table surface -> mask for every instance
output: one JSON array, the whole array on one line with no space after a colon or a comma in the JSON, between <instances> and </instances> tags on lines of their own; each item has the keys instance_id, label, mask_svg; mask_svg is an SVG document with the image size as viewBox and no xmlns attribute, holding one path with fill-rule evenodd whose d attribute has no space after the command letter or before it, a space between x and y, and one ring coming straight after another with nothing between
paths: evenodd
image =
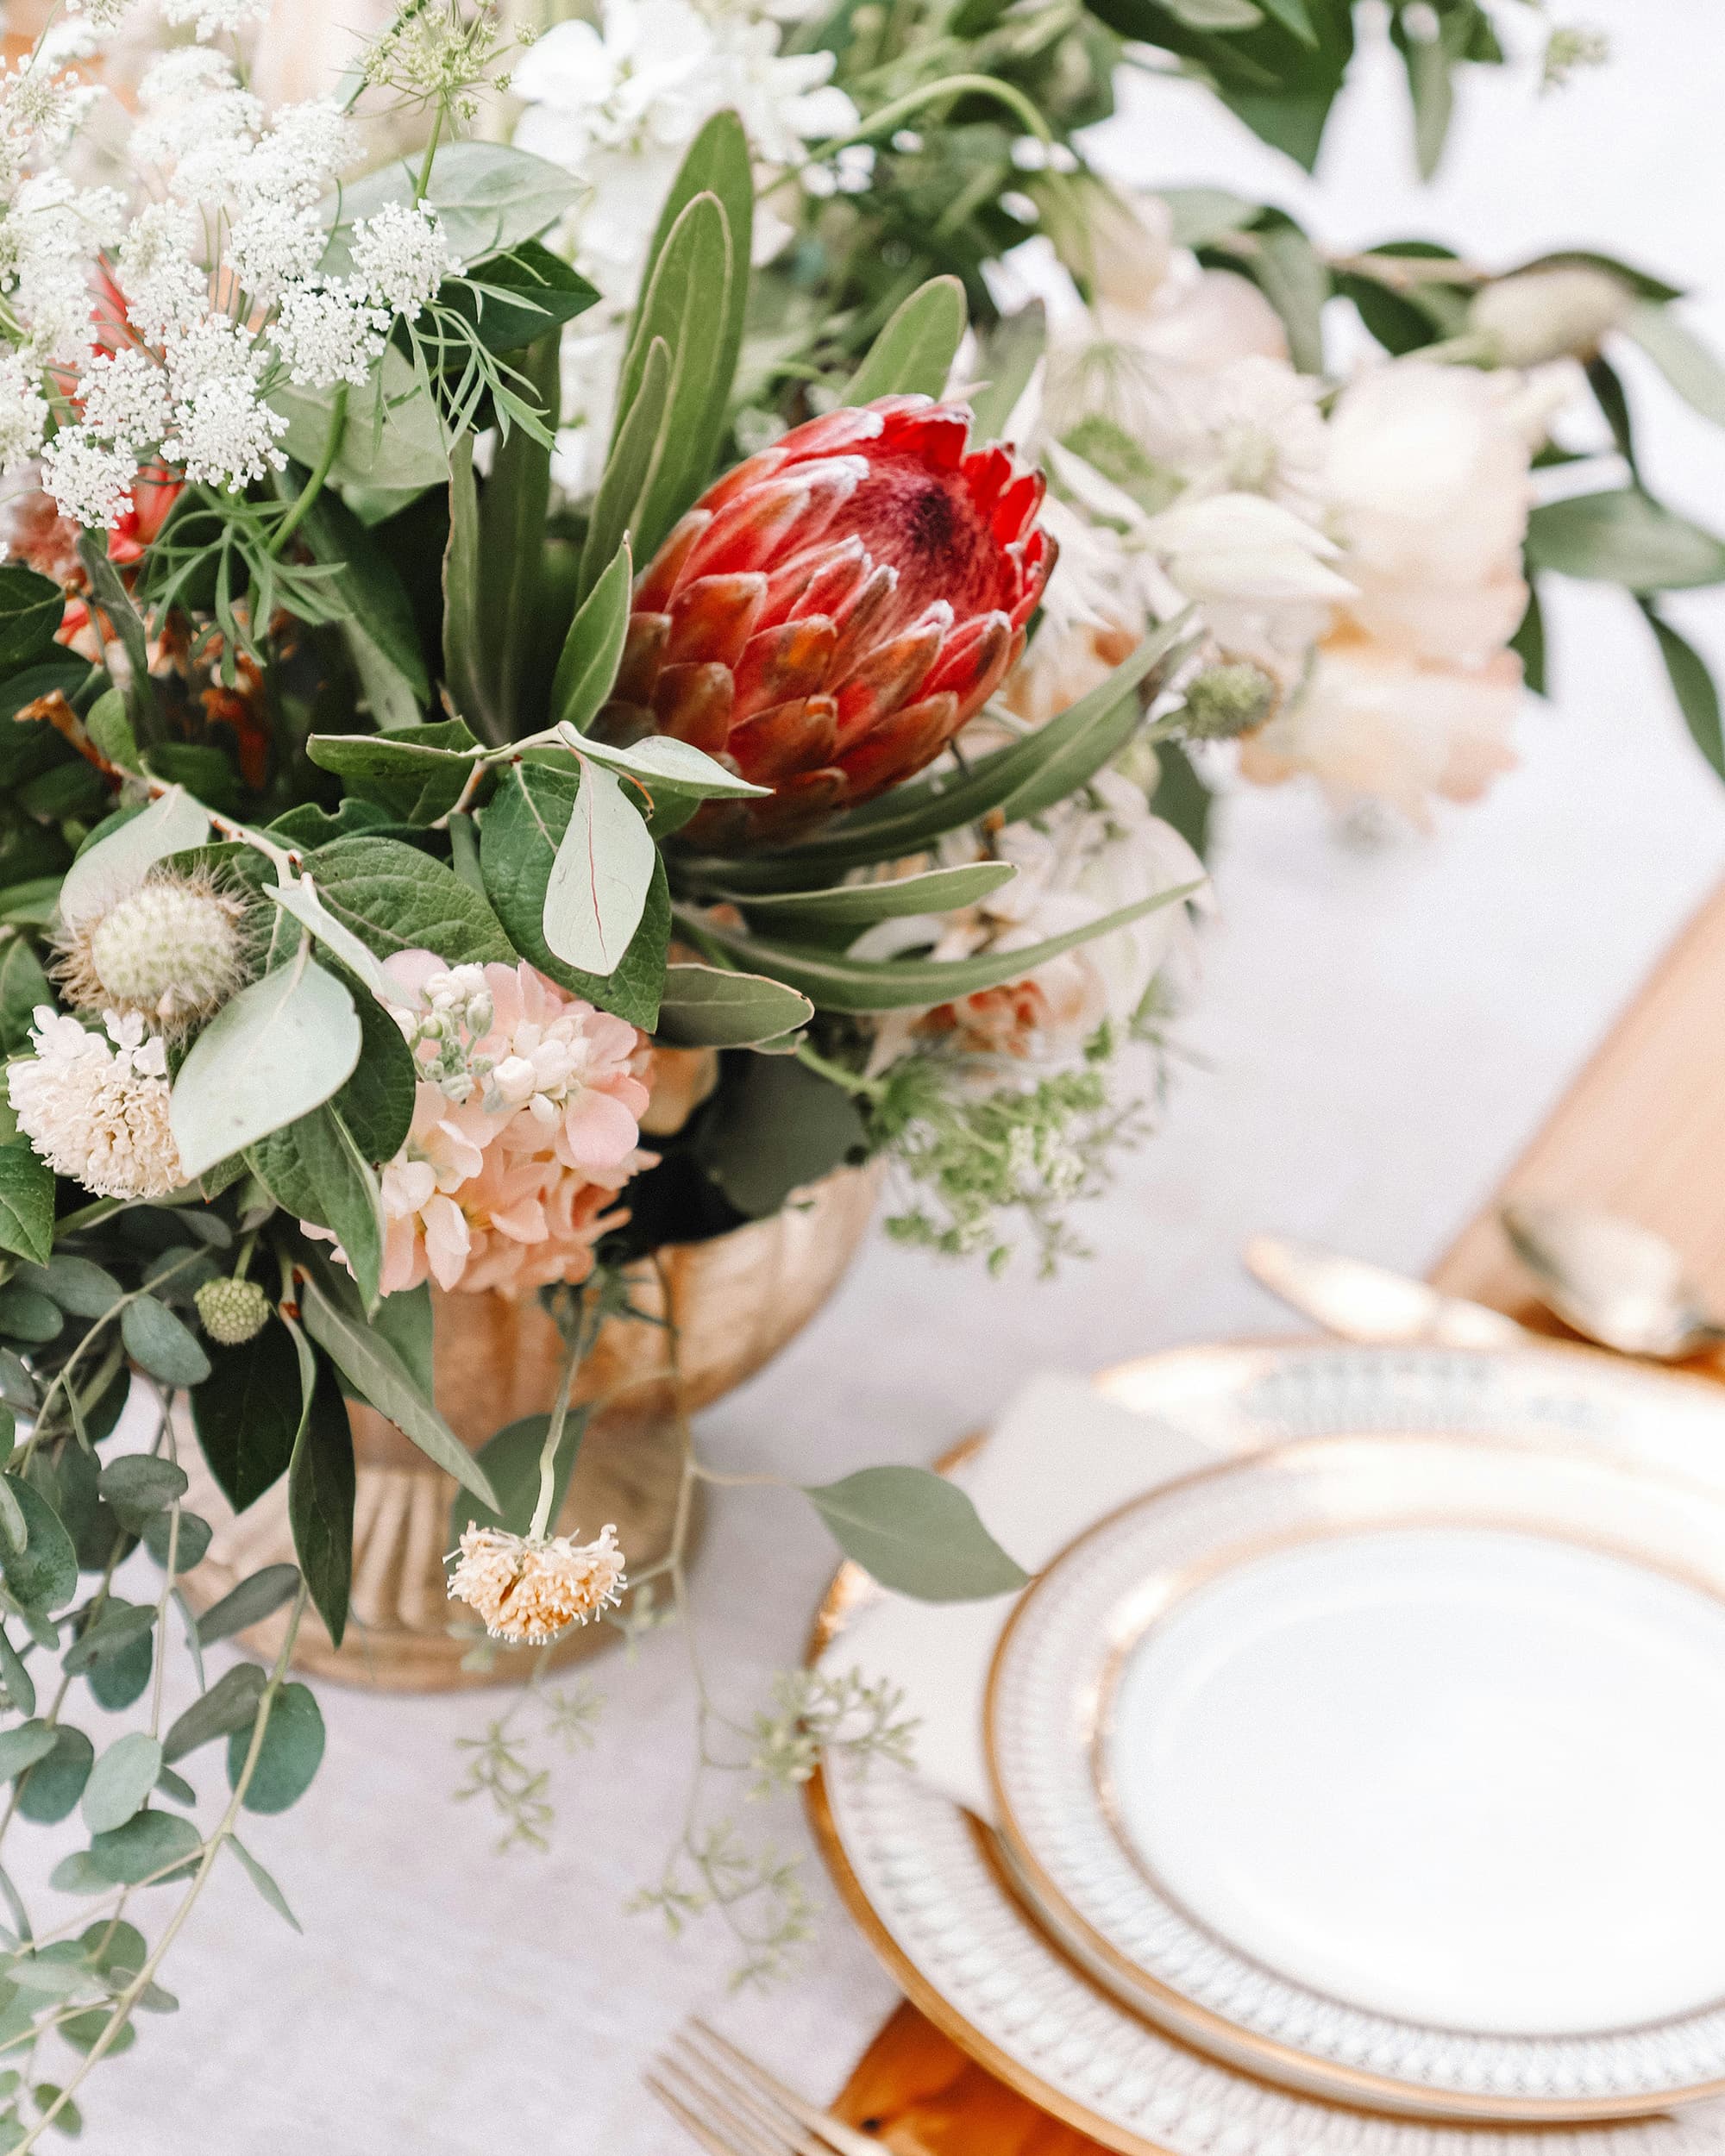
<instances>
[{"instance_id":1,"label":"table surface","mask_svg":"<svg viewBox=\"0 0 1725 2156\"><path fill-rule=\"evenodd\" d=\"M1162 1345L1282 1326L1237 1264L1244 1238L1272 1229L1422 1272L1481 1205L1683 922L1725 870L1725 796L1690 749L1632 606L1615 592L1552 594L1557 699L1527 708L1519 771L1429 841L1344 842L1304 789L1242 793L1226 805L1216 868L1221 909L1164 1127L1082 1223L1096 1256L1045 1285L1021 1269L1000 1283L874 1241L831 1309L779 1363L704 1420L704 1446L718 1463L825 1481L873 1460L928 1461L998 1409L1036 1369L1086 1370ZM686 2144L639 2090L641 2065L688 2011L703 2010L812 2093L835 2090L894 2005L896 1995L806 1859L820 1922L804 1974L763 1997L728 1996L731 1945L711 1921L674 1942L623 1902L656 1873L679 1828L691 1767L693 1694L684 1641L665 1632L597 1667L604 1705L594 1747L553 1764L551 1852L494 1854L495 1827L451 1796L494 1695L382 1699L323 1686L329 1754L310 1797L250 1836L305 1926L298 1939L224 1865L165 1972L183 2008L91 2079L84 2147L134 2156L302 2156L306 2150L436 2156L518 2145L572 2156L680 2156ZM1332 243L1428 233L1495 260L1583 239L1725 293L1716 220L1725 52L1709 0L1591 0L1619 46L1613 67L1543 100L1522 83L1473 81L1445 176L1423 195L1408 183L1400 103L1346 100L1320 188L1309 185L1182 85L1145 85L1106 135L1113 167L1140 179L1223 183L1281 198ZM715 1696L745 1720L798 1652L834 1552L798 1501L754 1489L717 1507L696 1576L699 1636ZM1643 461L1667 499L1725 523L1725 443L1663 396L1647 398ZM1725 668L1725 600L1709 593L1672 603L1672 617ZM798 1808L737 1804L743 1831L807 1849ZM1716 297L1694 318L1725 348L1725 304Z\"/></svg>"}]
</instances>

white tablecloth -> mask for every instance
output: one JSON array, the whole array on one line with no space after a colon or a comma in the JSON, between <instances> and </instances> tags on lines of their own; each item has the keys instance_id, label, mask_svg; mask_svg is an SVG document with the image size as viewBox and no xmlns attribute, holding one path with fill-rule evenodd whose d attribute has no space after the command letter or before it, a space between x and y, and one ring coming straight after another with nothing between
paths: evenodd
<instances>
[{"instance_id":1,"label":"white tablecloth","mask_svg":"<svg viewBox=\"0 0 1725 2156\"><path fill-rule=\"evenodd\" d=\"M710 1457L821 1481L881 1458L925 1462L994 1411L1039 1366L1083 1370L1160 1345L1282 1324L1237 1265L1242 1238L1261 1228L1309 1237L1418 1271L1483 1200L1676 928L1725 868L1725 794L1690 749L1629 602L1570 588L1552 599L1559 693L1526 716L1522 766L1480 809L1446 816L1438 838L1350 850L1304 790L1243 793L1226 811L1218 877L1223 911L1166 1126L1083 1222L1097 1256L1044 1286L1022 1269L1001 1283L874 1242L831 1309L775 1367L706 1419ZM641 2065L690 2009L706 2010L814 2092L832 2090L895 1998L809 1861L824 1915L805 1975L762 1999L726 1999L731 1945L713 1923L674 1943L622 1902L656 1872L675 1832L690 1769L691 1698L682 1640L667 1633L600 1667L605 1713L594 1750L557 1763L552 1854L494 1856L487 1818L452 1801L458 1739L483 1727L490 1695L388 1699L321 1687L330 1743L319 1781L297 1810L249 1832L306 1926L297 1939L224 1865L164 1972L184 2006L87 2084L85 2147L126 2156L456 2156L517 2147L574 2156L675 2156L687 2146L639 2090ZM1374 112L1351 97L1314 190L1182 85L1145 85L1107 133L1116 168L1141 179L1222 182L1283 200L1333 243L1431 233L1495 260L1585 239L1701 285L1725 285L1718 226L1725 56L1713 0L1590 0L1619 41L1615 65L1543 100L1523 82L1472 82L1444 179L1423 196L1408 183L1401 104ZM697 1574L702 1639L721 1698L746 1716L798 1651L834 1551L798 1500L751 1489L718 1506ZM1647 401L1645 463L1668 498L1725 523L1725 444L1664 396ZM1670 610L1725 665L1725 601L1705 594ZM743 1807L743 1826L803 1846L800 1814ZM1716 298L1695 317L1725 347L1725 308Z\"/></svg>"}]
</instances>

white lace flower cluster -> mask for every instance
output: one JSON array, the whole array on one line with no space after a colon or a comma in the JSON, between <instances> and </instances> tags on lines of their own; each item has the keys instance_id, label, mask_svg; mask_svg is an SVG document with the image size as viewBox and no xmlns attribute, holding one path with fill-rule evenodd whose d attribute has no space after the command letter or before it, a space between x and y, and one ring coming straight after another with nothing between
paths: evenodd
<instances>
[{"instance_id":1,"label":"white lace flower cluster","mask_svg":"<svg viewBox=\"0 0 1725 2156\"><path fill-rule=\"evenodd\" d=\"M34 1056L13 1062L7 1071L9 1101L22 1129L56 1173L71 1177L97 1195L124 1200L159 1197L183 1185L185 1179L169 1121L169 1087L165 1042L147 1033L141 1016L106 1013L106 1039L47 1005L36 1007L31 1040Z\"/></svg>"},{"instance_id":2,"label":"white lace flower cluster","mask_svg":"<svg viewBox=\"0 0 1725 2156\"><path fill-rule=\"evenodd\" d=\"M8 204L0 216L0 283L15 348L0 348L0 466L9 471L41 455L45 486L64 515L88 529L112 528L128 511L139 474L238 492L284 465L286 420L268 401L279 381L320 388L367 380L397 315L416 316L455 265L437 218L420 207L391 204L352 228L348 276L319 273L329 244L321 204L356 150L354 125L333 101L307 100L268 114L223 54L200 42L161 53L141 79L129 157L150 195L129 217L117 191L75 189L51 159L81 116L87 93L64 78L65 58L92 48L91 32L118 20L120 0L91 0L70 33L52 34L0 82L0 162L8 165ZM231 31L261 11L261 0L166 0L169 22L196 21L199 39Z\"/></svg>"}]
</instances>

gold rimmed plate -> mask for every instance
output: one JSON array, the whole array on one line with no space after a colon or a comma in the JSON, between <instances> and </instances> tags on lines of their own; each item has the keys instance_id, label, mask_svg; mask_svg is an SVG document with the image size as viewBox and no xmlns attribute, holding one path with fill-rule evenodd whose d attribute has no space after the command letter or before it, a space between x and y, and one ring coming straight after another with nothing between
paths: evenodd
<instances>
[{"instance_id":1,"label":"gold rimmed plate","mask_svg":"<svg viewBox=\"0 0 1725 2156\"><path fill-rule=\"evenodd\" d=\"M1317 1436L1183 1479L1132 1505L1074 1544L1019 1602L993 1666L985 1731L1000 1830L1014 1872L1057 1936L1132 2005L1230 2060L1319 2094L1441 2116L1579 2119L1659 2109L1725 2086L1725 1852L1711 1794L1725 1777L1725 1506L1623 1460L1485 1438Z\"/></svg>"},{"instance_id":2,"label":"gold rimmed plate","mask_svg":"<svg viewBox=\"0 0 1725 2156\"><path fill-rule=\"evenodd\" d=\"M1368 2056L1339 2101L1290 2086L1265 2053L1222 2058L1173 2033L1099 1979L1098 1957L1058 1940L1007 1890L998 1845L963 1811L901 1770L833 1761L812 1799L813 1824L847 1902L903 1986L944 2031L1025 2095L1106 2145L1139 2156L1295 2156L1346 2147L1353 2156L1494 2156L1508 2146L1492 2116L1518 2122L1518 2139L1576 2146L1538 2083L1498 2090L1479 2108L1451 2090L1439 2102L1446 2121L1394 2115L1412 2107L1376 2084L1387 2059ZM1599 1547L1540 1527L1527 1537L1555 1562L1626 1568L1655 1602L1669 1589L1700 1626L1702 1662L1709 1662L1719 1507L1725 1502L1725 1402L1711 1387L1651 1375L1577 1351L1383 1351L1289 1344L1175 1351L1107 1375L1099 1389L1146 1416L1147 1484L1159 1425L1204 1440L1223 1462L1312 1446L1311 1461L1335 1438L1415 1441L1564 1457L1658 1482L1696 1530L1692 1549L1675 1523L1656 1564L1643 1526L1628 1532L1617 1508ZM1597 2122L1584 2129L1590 2156L1716 2156L1725 2148L1725 2108L1699 2078L1660 2068L1684 2109L1630 2116L1651 2091L1594 2089L1565 2113ZM819 1644L831 1641L869 1589L847 1569L824 1610ZM1392 1521L1381 1515L1364 1534L1421 1535L1433 1526L1402 1503ZM1486 1520L1477 1512L1458 1533L1526 1534L1526 1519ZM1170 1607L1201 1614L1202 1585L1189 1579ZM1126 1683L1125 1667L1100 1673L1098 1702L1110 1678ZM1182 1877L1185 1892L1202 1899L1203 1883ZM1256 1972L1288 1979L1251 1954ZM1325 1999L1339 2005L1333 1969Z\"/></svg>"}]
</instances>

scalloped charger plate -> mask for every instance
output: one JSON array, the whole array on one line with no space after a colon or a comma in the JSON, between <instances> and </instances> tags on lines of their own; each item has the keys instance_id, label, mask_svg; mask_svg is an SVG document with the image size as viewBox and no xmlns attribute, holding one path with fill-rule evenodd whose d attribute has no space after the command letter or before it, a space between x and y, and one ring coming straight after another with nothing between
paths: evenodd
<instances>
[{"instance_id":1,"label":"scalloped charger plate","mask_svg":"<svg viewBox=\"0 0 1725 2156\"><path fill-rule=\"evenodd\" d=\"M1289 1344L1176 1351L1107 1374L1100 1390L1211 1445L1220 1463L1092 1530L1091 1557L1164 1507L1181 1556L1157 1571L1120 1557L1137 1589L1102 1593L1115 1625L1091 1644L1092 1706L1076 1711L1055 1760L1082 1773L1096 1857L1195 1934L1205 1981L1226 1966L1245 1984L1204 2005L1175 1985L1185 2018L1090 1917L1048 1914L1047 1841L1000 1842L903 1770L833 1761L811 1799L817 1834L849 1905L918 2006L974 2057L1054 2115L1132 2156L1291 2156L1346 2147L1355 2156L1493 2156L1508 2147L1498 2121L1569 2149L1582 2119L1589 2156L1720 2156L1725 2150L1716 1906L1725 1870L1693 1825L1710 1788L1665 1790L1662 1776L1705 1770L1725 1739L1725 1401L1715 1388L1570 1349L1484 1353ZM1491 1806L1374 1818L1370 1800L1416 1796L1451 1758L1545 1820L1548 1846L1513 1819L1551 1904L1566 1877L1578 1896L1556 1978L1520 1914L1492 1908L1478 1958L1452 1951L1462 1928L1418 1886L1435 1861L1466 1875ZM1330 1741L1363 1791L1321 1859L1276 1814L1309 1806ZM1571 1946L1638 1904L1659 1948L1624 1967ZM1436 1721L1410 1707L1420 1658L1473 1668ZM869 1591L848 1567L822 1612L823 1643ZM1158 1780L1172 1739L1191 1760L1180 1789ZM1101 1564L1062 1558L1044 1578L1087 1583ZM1449 1959L1401 1952L1404 1917ZM1026 1644L1054 1634L1030 1616L1039 1587L1012 1637ZM1579 1652L1598 1665L1597 1695L1568 1666ZM1337 1672L1332 1694L1309 1682L1314 1653ZM1647 1796L1657 1834L1625 1826ZM1603 1757L1608 1789L1583 1790ZM1501 1886L1506 1849L1487 1832Z\"/></svg>"}]
</instances>

